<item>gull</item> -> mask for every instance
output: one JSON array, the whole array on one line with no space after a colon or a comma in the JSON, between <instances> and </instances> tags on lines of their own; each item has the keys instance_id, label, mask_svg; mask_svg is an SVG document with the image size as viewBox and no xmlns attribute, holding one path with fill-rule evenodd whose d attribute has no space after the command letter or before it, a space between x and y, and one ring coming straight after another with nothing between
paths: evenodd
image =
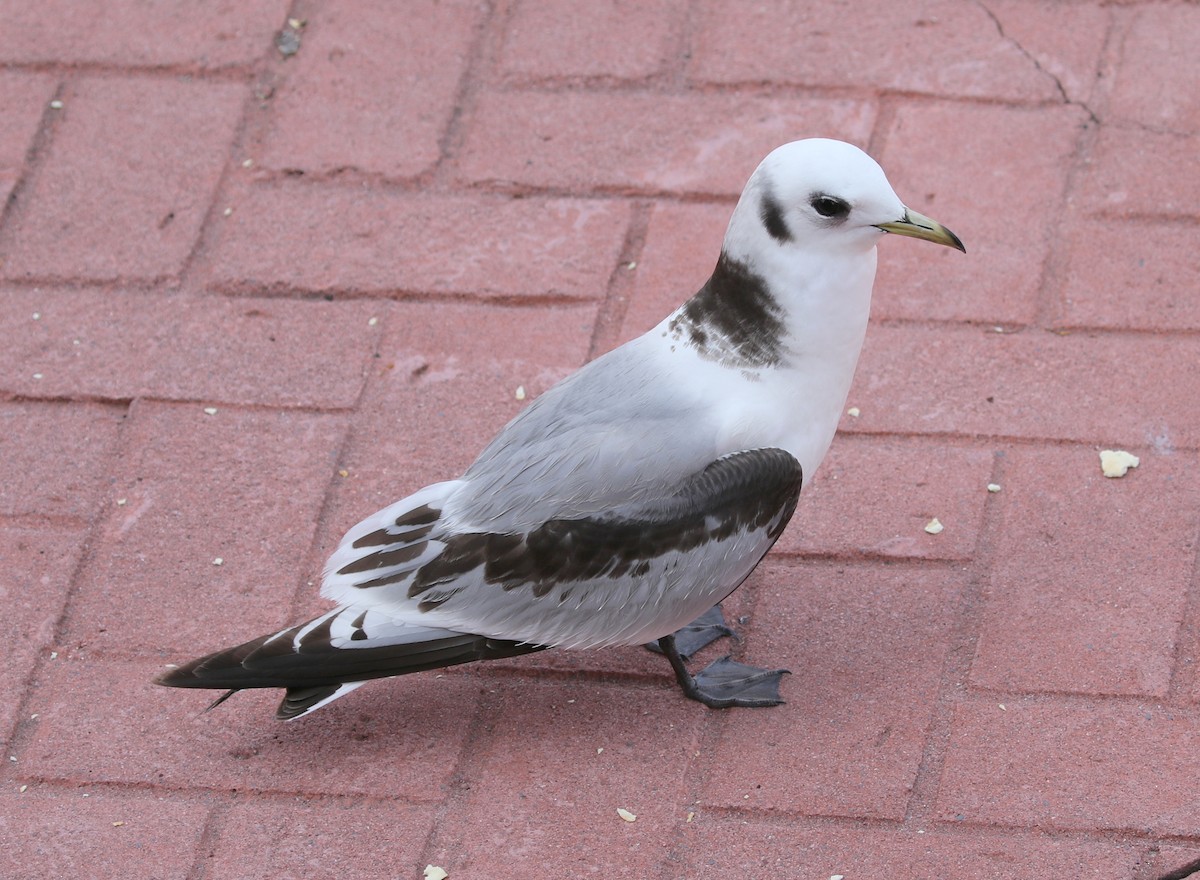
<instances>
[{"instance_id":1,"label":"gull","mask_svg":"<svg viewBox=\"0 0 1200 880\"><path fill-rule=\"evenodd\" d=\"M364 519L346 534L325 567L320 594L338 606L314 619L172 668L155 680L166 686L226 689L213 707L245 688L284 688L277 718L294 720L374 679L555 648L577 649L646 644L665 655L685 696L713 708L777 706L783 669L761 669L723 657L694 675L686 666L692 653L730 631L718 605L745 581L784 530L834 436L865 337L880 238L889 233L966 250L952 231L902 204L877 162L855 146L835 140L805 139L777 147L754 170L732 214L716 265L699 291L647 333L597 358L548 390L505 426L461 477L428 486Z\"/></svg>"}]
</instances>

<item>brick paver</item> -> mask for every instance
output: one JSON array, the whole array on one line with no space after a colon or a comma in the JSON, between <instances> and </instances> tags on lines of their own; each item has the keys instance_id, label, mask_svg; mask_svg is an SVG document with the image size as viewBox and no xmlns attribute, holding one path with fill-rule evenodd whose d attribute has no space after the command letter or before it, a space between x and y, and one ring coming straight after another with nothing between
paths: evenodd
<instances>
[{"instance_id":1,"label":"brick paver","mask_svg":"<svg viewBox=\"0 0 1200 880\"><path fill-rule=\"evenodd\" d=\"M381 16L375 3L343 2L324 8L321 15L313 15L302 31L303 48L290 63L271 102L269 129L261 162L270 168L308 174L335 174L351 169L395 178L415 176L432 168L440 158L440 143L456 110L455 101L470 54L483 5L471 0L426 0L405 3L403 14Z\"/></svg>"},{"instance_id":2,"label":"brick paver","mask_svg":"<svg viewBox=\"0 0 1200 880\"><path fill-rule=\"evenodd\" d=\"M42 163L32 172L29 189L0 236L3 277L23 280L36 279L155 280L177 275L190 254L209 207L238 122L245 91L231 82L203 83L194 79L107 77L87 77L67 84L62 91L62 109L49 123L53 131Z\"/></svg>"},{"instance_id":3,"label":"brick paver","mask_svg":"<svg viewBox=\"0 0 1200 880\"><path fill-rule=\"evenodd\" d=\"M1195 239L1200 214L1197 7L1187 2L786 3L445 0L434 2L0 3L0 555L9 643L0 716L0 876L19 878L419 877L433 863L455 880L555 877L1123 878L1181 877L1200 865L1200 673L1200 316ZM881 244L875 315L838 439L774 554L725 605L741 636L704 651L789 667L781 708L710 712L680 696L663 659L638 648L540 654L374 683L295 725L271 719L277 694L249 691L206 713L214 693L169 691L150 682L164 667L326 608L316 594L321 564L346 528L397 496L460 472L505 420L590 357L651 327L706 279L743 180L767 150L812 134L850 139L879 157L901 197L962 235L967 255L893 239ZM1126 447L1142 461L1121 480L1101 476L1098 451Z\"/></svg>"}]
</instances>

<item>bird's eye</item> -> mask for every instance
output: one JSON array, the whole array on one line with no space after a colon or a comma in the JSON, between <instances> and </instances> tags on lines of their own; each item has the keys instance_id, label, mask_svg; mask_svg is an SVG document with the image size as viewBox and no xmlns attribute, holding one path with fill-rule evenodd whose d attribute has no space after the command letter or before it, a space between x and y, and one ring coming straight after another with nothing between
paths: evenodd
<instances>
[{"instance_id":1,"label":"bird's eye","mask_svg":"<svg viewBox=\"0 0 1200 880\"><path fill-rule=\"evenodd\" d=\"M822 217L839 219L846 217L850 211L850 205L842 199L825 195L817 195L812 198L810 203L814 210Z\"/></svg>"}]
</instances>

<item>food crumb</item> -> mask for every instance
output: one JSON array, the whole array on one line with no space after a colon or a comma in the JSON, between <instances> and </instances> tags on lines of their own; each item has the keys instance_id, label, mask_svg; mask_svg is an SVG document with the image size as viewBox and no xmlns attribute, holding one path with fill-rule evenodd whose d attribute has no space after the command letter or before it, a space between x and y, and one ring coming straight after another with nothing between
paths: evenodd
<instances>
[{"instance_id":1,"label":"food crumb","mask_svg":"<svg viewBox=\"0 0 1200 880\"><path fill-rule=\"evenodd\" d=\"M1104 450L1099 453L1103 476L1110 478L1116 478L1123 477L1129 469L1138 467L1141 459L1123 450Z\"/></svg>"},{"instance_id":2,"label":"food crumb","mask_svg":"<svg viewBox=\"0 0 1200 880\"><path fill-rule=\"evenodd\" d=\"M425 880L445 880L449 876L445 869L428 863L423 872Z\"/></svg>"},{"instance_id":3,"label":"food crumb","mask_svg":"<svg viewBox=\"0 0 1200 880\"><path fill-rule=\"evenodd\" d=\"M861 413L860 409L857 407L850 407L847 411L847 415L853 418L858 418Z\"/></svg>"},{"instance_id":4,"label":"food crumb","mask_svg":"<svg viewBox=\"0 0 1200 880\"><path fill-rule=\"evenodd\" d=\"M635 814L623 808L617 808L617 813L621 819L627 822L634 822L637 818Z\"/></svg>"},{"instance_id":5,"label":"food crumb","mask_svg":"<svg viewBox=\"0 0 1200 880\"><path fill-rule=\"evenodd\" d=\"M944 529L944 525L935 517L924 526L924 531L932 535L940 534Z\"/></svg>"}]
</instances>

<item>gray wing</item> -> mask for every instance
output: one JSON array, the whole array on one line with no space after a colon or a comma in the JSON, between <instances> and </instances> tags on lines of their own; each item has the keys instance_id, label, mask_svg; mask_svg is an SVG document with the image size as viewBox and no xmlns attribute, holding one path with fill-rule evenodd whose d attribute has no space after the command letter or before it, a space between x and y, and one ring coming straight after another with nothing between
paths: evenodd
<instances>
[{"instance_id":1,"label":"gray wing","mask_svg":"<svg viewBox=\"0 0 1200 880\"><path fill-rule=\"evenodd\" d=\"M663 364L632 343L595 360L542 395L499 433L464 474L464 486L448 504L448 514L462 529L529 529L552 517L571 517L603 512L621 504L664 497L675 490L681 481L718 457L716 418L703 395L685 389Z\"/></svg>"}]
</instances>

